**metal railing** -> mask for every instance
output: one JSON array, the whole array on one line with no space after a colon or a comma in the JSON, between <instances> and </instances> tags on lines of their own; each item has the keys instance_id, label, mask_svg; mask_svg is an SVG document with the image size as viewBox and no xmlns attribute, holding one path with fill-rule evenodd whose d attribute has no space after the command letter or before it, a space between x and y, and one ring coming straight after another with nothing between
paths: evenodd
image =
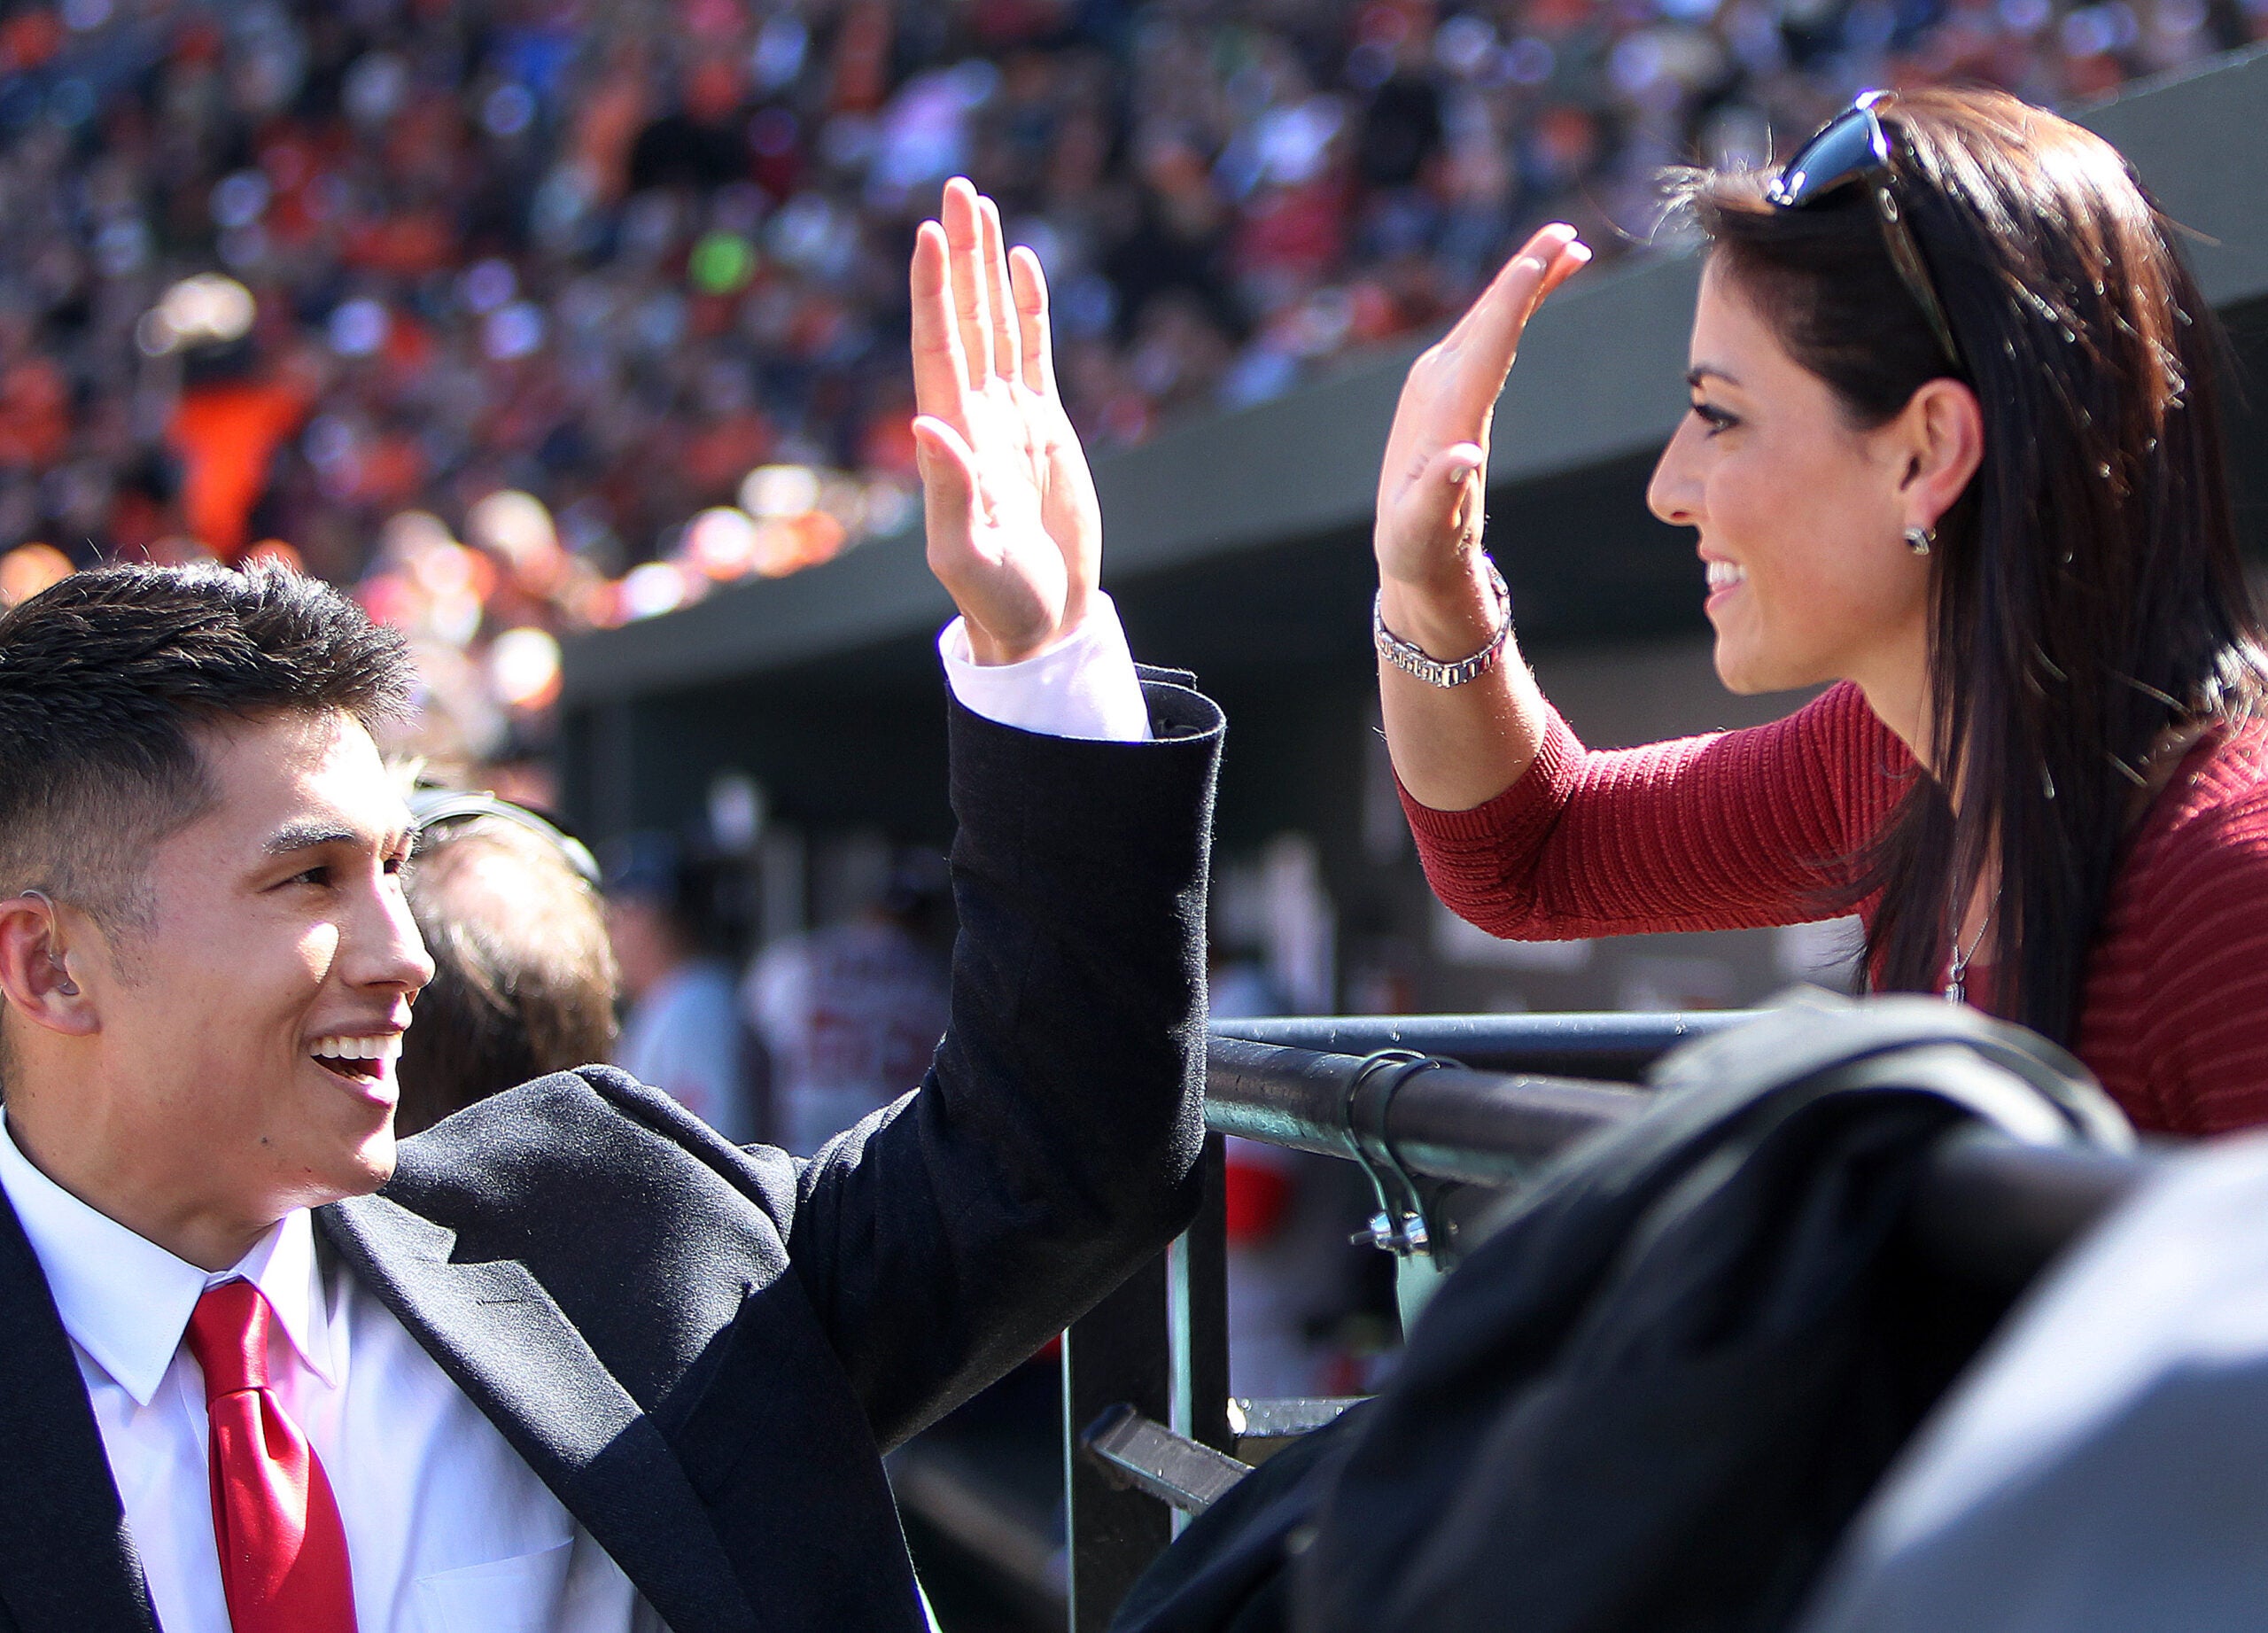
<instances>
[{"instance_id":1,"label":"metal railing","mask_svg":"<svg viewBox=\"0 0 2268 1633\"><path fill-rule=\"evenodd\" d=\"M1751 1018L1744 1015L1552 1015L1295 1018L1216 1023L1208 1053L1205 1201L1190 1232L1068 1330L1063 1346L1068 1618L1073 1633L1100 1633L1138 1575L1173 1537L1182 1514L1201 1510L1245 1472L1235 1452L1255 1427L1280 1435L1325 1421L1344 1402L1232 1402L1228 1394L1221 1134L1234 1134L1358 1162L1371 1178L1379 1205L1369 1234L1380 1247L1445 1257L1452 1246L1433 1205L1437 1181L1506 1187L1576 1138L1645 1110L1650 1094L1632 1083L1670 1048ZM2026 1147L1973 1127L1948 1135L1932 1155L1907 1221L1918 1243L1980 1280L2016 1287L2134 1184L2142 1162L2085 1150Z\"/></svg>"}]
</instances>

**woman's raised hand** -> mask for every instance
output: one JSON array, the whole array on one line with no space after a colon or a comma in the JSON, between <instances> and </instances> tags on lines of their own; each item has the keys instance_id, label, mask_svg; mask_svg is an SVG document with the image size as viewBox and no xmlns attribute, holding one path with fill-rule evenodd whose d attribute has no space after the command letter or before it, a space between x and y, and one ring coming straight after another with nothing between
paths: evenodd
<instances>
[{"instance_id":1,"label":"woman's raised hand","mask_svg":"<svg viewBox=\"0 0 2268 1633\"><path fill-rule=\"evenodd\" d=\"M1006 249L998 208L962 178L946 183L939 220L921 223L912 263L912 347L919 417L913 423L924 490L928 564L959 606L979 663L1011 663L1042 652L1076 629L1099 581L1101 540L1099 507L1085 460L1058 392L1052 366L1045 284L1039 261L1029 248Z\"/></svg>"},{"instance_id":2,"label":"woman's raised hand","mask_svg":"<svg viewBox=\"0 0 2268 1633\"><path fill-rule=\"evenodd\" d=\"M1503 268L1452 330L1413 363L1399 400L1380 474L1373 537L1383 585L1416 590L1470 581L1472 555L1482 528L1485 471L1494 406L1510 371L1526 323L1543 298L1591 258L1572 226L1556 223L1539 229Z\"/></svg>"}]
</instances>

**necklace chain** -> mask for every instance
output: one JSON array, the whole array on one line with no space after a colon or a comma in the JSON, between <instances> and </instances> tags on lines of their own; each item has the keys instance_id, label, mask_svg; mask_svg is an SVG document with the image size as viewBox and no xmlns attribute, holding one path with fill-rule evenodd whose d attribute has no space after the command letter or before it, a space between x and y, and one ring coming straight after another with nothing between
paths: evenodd
<instances>
[{"instance_id":1,"label":"necklace chain","mask_svg":"<svg viewBox=\"0 0 2268 1633\"><path fill-rule=\"evenodd\" d=\"M1991 925L1995 906L1988 906L1987 912L1965 953L1961 946L1957 928L1952 941L1952 957L1944 996L1948 1002L1961 1004L1966 1001L1965 976L1971 960L1975 957Z\"/></svg>"},{"instance_id":2,"label":"necklace chain","mask_svg":"<svg viewBox=\"0 0 2268 1633\"><path fill-rule=\"evenodd\" d=\"M2165 758L2183 757L2194 745L2202 727L2188 718L2178 717L2154 738L2139 768L2130 768L2122 762L2113 761L2140 788L2148 789L2150 779ZM1997 904L1991 904L1967 950L1961 946L1958 926L1953 934L1947 984L1942 996L1953 1004L1966 1003L1966 973L1990 928Z\"/></svg>"}]
</instances>

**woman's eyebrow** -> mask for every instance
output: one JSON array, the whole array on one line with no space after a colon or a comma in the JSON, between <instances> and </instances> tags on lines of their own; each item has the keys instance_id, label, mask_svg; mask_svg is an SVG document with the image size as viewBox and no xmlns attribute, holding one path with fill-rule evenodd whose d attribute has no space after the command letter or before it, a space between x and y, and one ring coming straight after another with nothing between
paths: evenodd
<instances>
[{"instance_id":1,"label":"woman's eyebrow","mask_svg":"<svg viewBox=\"0 0 2268 1633\"><path fill-rule=\"evenodd\" d=\"M1713 377L1736 388L1740 384L1734 376L1720 366L1705 362L1697 364L1687 372L1685 379L1689 388L1699 390L1705 379Z\"/></svg>"}]
</instances>

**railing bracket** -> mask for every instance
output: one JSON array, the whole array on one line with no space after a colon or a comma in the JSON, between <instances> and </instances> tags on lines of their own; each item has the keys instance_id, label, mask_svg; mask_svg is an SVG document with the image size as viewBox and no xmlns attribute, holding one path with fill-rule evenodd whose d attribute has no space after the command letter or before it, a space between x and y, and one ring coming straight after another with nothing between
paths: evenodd
<instances>
[{"instance_id":1,"label":"railing bracket","mask_svg":"<svg viewBox=\"0 0 2268 1633\"><path fill-rule=\"evenodd\" d=\"M1107 1409L1080 1436L1082 1448L1115 1483L1146 1492L1184 1512L1200 1513L1251 1471L1252 1465L1176 1433L1123 1403Z\"/></svg>"},{"instance_id":2,"label":"railing bracket","mask_svg":"<svg viewBox=\"0 0 2268 1633\"><path fill-rule=\"evenodd\" d=\"M1436 1211L1433 1194L1402 1163L1386 1131L1387 1115L1395 1094L1413 1076L1456 1062L1398 1049L1377 1051L1363 1061L1349 1085L1342 1108L1343 1127L1351 1157L1369 1178L1378 1205L1365 1230L1355 1233L1349 1240L1406 1257L1425 1257L1446 1264L1451 1253L1449 1234Z\"/></svg>"}]
</instances>

